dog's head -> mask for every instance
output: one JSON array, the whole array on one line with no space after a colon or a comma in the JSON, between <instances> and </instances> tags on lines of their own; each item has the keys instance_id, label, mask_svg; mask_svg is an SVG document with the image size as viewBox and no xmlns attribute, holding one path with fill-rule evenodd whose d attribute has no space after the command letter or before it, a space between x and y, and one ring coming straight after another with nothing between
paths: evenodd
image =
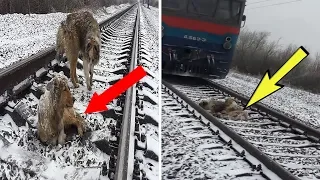
<instances>
[{"instance_id":1,"label":"dog's head","mask_svg":"<svg viewBox=\"0 0 320 180\"><path fill-rule=\"evenodd\" d=\"M228 106L229 106L234 103L235 103L235 100L233 98L229 97L225 100L225 105Z\"/></svg>"},{"instance_id":2,"label":"dog's head","mask_svg":"<svg viewBox=\"0 0 320 180\"><path fill-rule=\"evenodd\" d=\"M208 100L202 100L199 102L199 106L200 106L204 109L209 110L209 104Z\"/></svg>"},{"instance_id":3,"label":"dog's head","mask_svg":"<svg viewBox=\"0 0 320 180\"><path fill-rule=\"evenodd\" d=\"M64 75L56 74L54 78L49 82L47 88L53 96L53 106L68 107L73 107L74 101L74 99L70 91L70 89L67 82L67 78Z\"/></svg>"},{"instance_id":4,"label":"dog's head","mask_svg":"<svg viewBox=\"0 0 320 180\"><path fill-rule=\"evenodd\" d=\"M85 51L89 58L89 63L92 64L97 64L99 60L100 56L100 43L101 45L99 37L95 37L97 38L88 38L86 42Z\"/></svg>"}]
</instances>

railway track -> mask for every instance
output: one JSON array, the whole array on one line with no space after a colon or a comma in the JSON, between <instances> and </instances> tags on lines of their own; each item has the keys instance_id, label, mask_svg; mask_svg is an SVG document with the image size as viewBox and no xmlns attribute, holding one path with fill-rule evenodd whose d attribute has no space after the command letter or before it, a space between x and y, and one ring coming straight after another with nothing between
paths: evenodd
<instances>
[{"instance_id":1,"label":"railway track","mask_svg":"<svg viewBox=\"0 0 320 180\"><path fill-rule=\"evenodd\" d=\"M245 159L241 157L241 153L234 149L221 137L217 134L209 127L205 125L204 121L199 119L192 113L192 109L185 107L185 103L182 103L180 98L167 88L163 86L162 91L162 140L162 157L163 161L162 174L162 179L174 179L178 177L182 179L230 179L234 178L245 179L265 179L258 170L253 169L249 163Z\"/></svg>"},{"instance_id":2,"label":"railway track","mask_svg":"<svg viewBox=\"0 0 320 180\"><path fill-rule=\"evenodd\" d=\"M219 99L223 99L232 96L243 106L247 103L248 99L236 93L226 89L208 80L197 78L191 78L171 76L163 76L163 84L167 89L171 89L176 94L180 96L190 105L187 106L205 115L200 120L198 115L193 115L197 121L207 119L211 121L210 125L214 128L220 128L229 138L231 146L235 143L240 151L244 150L248 155L240 156L244 159L253 156L259 162L248 160L251 164L265 168L259 168L260 172L270 179L320 179L320 163L318 159L320 152L320 132L297 121L289 118L280 113L270 109L260 104L254 106L248 110L249 114L249 119L245 121L238 120L236 121L215 118L202 109L197 103L200 99L204 99L212 97ZM193 130L195 134L203 131L204 127L199 127L194 124L188 128ZM183 107L180 100L174 103ZM186 114L179 110L180 116ZM188 120L187 123L194 122L194 120ZM211 150L210 153L214 153L215 150ZM163 95L164 98L169 95ZM267 174L271 172L273 175Z\"/></svg>"},{"instance_id":3,"label":"railway track","mask_svg":"<svg viewBox=\"0 0 320 180\"><path fill-rule=\"evenodd\" d=\"M102 45L101 49L100 62L95 68L94 73L92 91L87 92L82 67L82 61L78 60L77 71L81 85L78 89L71 88L71 92L76 100L74 104L75 109L87 120L87 131L81 139L74 131L68 132L68 138L65 145L51 146L43 146L36 137L37 111L37 105L42 92L41 90L52 77L54 72L62 72L69 77L69 64L65 61L60 63L54 60L55 53L54 48L50 48L25 60L19 62L0 72L0 81L3 86L0 88L2 96L0 110L0 179L45 179L54 177L58 179L156 179L158 175L158 153L151 147L158 146L159 139L157 119L151 116L146 116L147 112L157 111L158 105L156 97L158 92L154 84L158 77L150 73L153 69L146 65L145 61L152 65L157 65L159 61L153 62L141 55L148 53L148 38L143 39L146 27L145 20L146 16L142 13L140 4L135 4L105 21L100 24ZM84 112L93 92L101 93L135 68L138 65L143 65L148 75L108 105L108 111L84 115Z\"/></svg>"}]
</instances>

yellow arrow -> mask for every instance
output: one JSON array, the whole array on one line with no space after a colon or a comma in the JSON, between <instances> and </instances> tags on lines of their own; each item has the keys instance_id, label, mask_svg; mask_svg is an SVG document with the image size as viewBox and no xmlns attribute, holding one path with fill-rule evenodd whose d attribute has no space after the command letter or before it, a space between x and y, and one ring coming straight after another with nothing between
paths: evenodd
<instances>
[{"instance_id":1,"label":"yellow arrow","mask_svg":"<svg viewBox=\"0 0 320 180\"><path fill-rule=\"evenodd\" d=\"M284 87L283 85L277 84L278 82L304 59L309 55L308 51L306 51L302 45L292 56L274 75L270 78L270 72L268 69L267 71L255 90L245 108L247 108L252 105L265 98L275 92Z\"/></svg>"}]
</instances>

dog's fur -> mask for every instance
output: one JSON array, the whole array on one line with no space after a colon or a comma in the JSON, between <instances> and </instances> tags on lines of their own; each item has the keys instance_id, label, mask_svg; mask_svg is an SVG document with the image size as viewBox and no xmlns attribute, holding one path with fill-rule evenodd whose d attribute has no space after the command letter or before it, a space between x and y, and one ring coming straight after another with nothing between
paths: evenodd
<instances>
[{"instance_id":1,"label":"dog's fur","mask_svg":"<svg viewBox=\"0 0 320 180\"><path fill-rule=\"evenodd\" d=\"M56 49L57 53L56 57L60 60L60 58L65 52L70 65L70 75L72 83L75 88L79 87L78 83L79 83L76 73L76 69L77 61L79 54L83 57L83 65L87 88L89 90L91 90L94 66L98 64L100 59L101 39L100 30L99 25L90 12L83 11L85 12L78 12L72 13L67 16L66 20L61 23L58 29L56 40Z\"/></svg>"},{"instance_id":2,"label":"dog's fur","mask_svg":"<svg viewBox=\"0 0 320 180\"><path fill-rule=\"evenodd\" d=\"M240 119L238 120L244 120L248 119L248 113L245 111L244 111L242 107L237 104L233 98L227 98L225 101L225 106L224 110L221 111L220 117L234 120Z\"/></svg>"},{"instance_id":3,"label":"dog's fur","mask_svg":"<svg viewBox=\"0 0 320 180\"><path fill-rule=\"evenodd\" d=\"M85 131L85 120L80 114L75 111L73 107L67 107L64 109L63 120L65 129L67 129L71 127L73 125L75 125L77 128L78 133L80 136L81 137Z\"/></svg>"},{"instance_id":4,"label":"dog's fur","mask_svg":"<svg viewBox=\"0 0 320 180\"><path fill-rule=\"evenodd\" d=\"M41 142L48 144L56 145L58 140L58 144L64 144L66 137L64 130L64 123L62 119L65 107L73 107L74 100L67 83L67 79L64 75L56 74L53 78L48 84L43 95L42 94L39 101L38 110L38 123L37 127L38 131L38 136Z\"/></svg>"},{"instance_id":5,"label":"dog's fur","mask_svg":"<svg viewBox=\"0 0 320 180\"><path fill-rule=\"evenodd\" d=\"M240 119L244 120L249 118L247 112L242 109L241 106L238 105L233 98L228 98L224 101L220 101L213 98L211 98L209 99L200 101L199 104L202 108L208 111L213 115L217 117L235 120Z\"/></svg>"},{"instance_id":6,"label":"dog's fur","mask_svg":"<svg viewBox=\"0 0 320 180\"><path fill-rule=\"evenodd\" d=\"M62 21L58 29L58 31L56 37L56 44L55 48L56 52L56 59L60 61L65 52L64 39L64 28L63 28L65 25L65 21Z\"/></svg>"},{"instance_id":7,"label":"dog's fur","mask_svg":"<svg viewBox=\"0 0 320 180\"><path fill-rule=\"evenodd\" d=\"M202 100L199 103L199 104L203 109L214 112L219 112L223 110L225 106L225 102L217 100L213 98L208 99Z\"/></svg>"}]
</instances>

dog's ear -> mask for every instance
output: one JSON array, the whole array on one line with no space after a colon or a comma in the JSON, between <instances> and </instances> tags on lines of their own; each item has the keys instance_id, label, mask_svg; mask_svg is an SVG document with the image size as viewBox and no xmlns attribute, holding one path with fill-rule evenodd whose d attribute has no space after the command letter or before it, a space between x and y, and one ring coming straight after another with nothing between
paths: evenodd
<instances>
[{"instance_id":1,"label":"dog's ear","mask_svg":"<svg viewBox=\"0 0 320 180\"><path fill-rule=\"evenodd\" d=\"M208 103L207 101L203 101L203 105L205 106L209 104Z\"/></svg>"},{"instance_id":2,"label":"dog's ear","mask_svg":"<svg viewBox=\"0 0 320 180\"><path fill-rule=\"evenodd\" d=\"M60 24L63 34L65 34L69 33L69 31L66 24L66 21L62 21Z\"/></svg>"},{"instance_id":3,"label":"dog's ear","mask_svg":"<svg viewBox=\"0 0 320 180\"><path fill-rule=\"evenodd\" d=\"M61 93L61 83L57 77L55 77L54 80L54 89L53 87L54 91L54 94L58 96L55 97L59 97Z\"/></svg>"},{"instance_id":4,"label":"dog's ear","mask_svg":"<svg viewBox=\"0 0 320 180\"><path fill-rule=\"evenodd\" d=\"M52 105L55 110L56 110L56 108L59 102L60 94L61 96L61 91L59 87L59 83L60 84L58 79L55 75L55 77L53 77L51 81L47 84L47 90L49 90L52 98Z\"/></svg>"},{"instance_id":5,"label":"dog's ear","mask_svg":"<svg viewBox=\"0 0 320 180\"><path fill-rule=\"evenodd\" d=\"M46 90L50 91L54 89L54 80L50 81L46 86Z\"/></svg>"},{"instance_id":6,"label":"dog's ear","mask_svg":"<svg viewBox=\"0 0 320 180\"><path fill-rule=\"evenodd\" d=\"M99 53L100 48L98 44L95 44L94 47L93 47L96 54L100 54Z\"/></svg>"},{"instance_id":7,"label":"dog's ear","mask_svg":"<svg viewBox=\"0 0 320 180\"><path fill-rule=\"evenodd\" d=\"M92 47L93 43L91 39L89 39L91 38L87 39L86 50L89 51Z\"/></svg>"}]
</instances>

